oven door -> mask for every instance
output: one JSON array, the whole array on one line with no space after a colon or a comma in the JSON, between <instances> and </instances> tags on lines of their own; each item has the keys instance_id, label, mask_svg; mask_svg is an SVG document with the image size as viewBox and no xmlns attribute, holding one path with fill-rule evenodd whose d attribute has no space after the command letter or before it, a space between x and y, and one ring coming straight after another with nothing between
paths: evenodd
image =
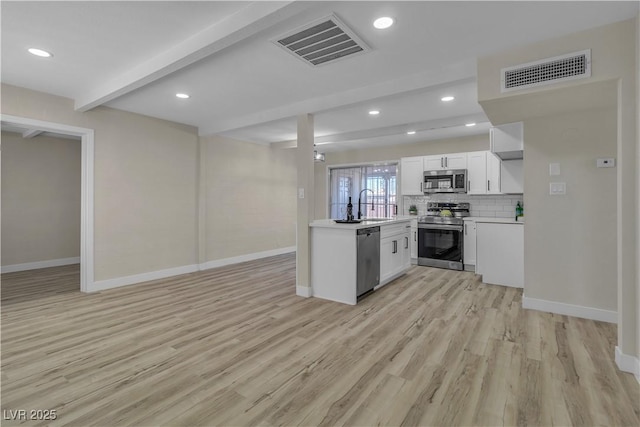
<instances>
[{"instance_id":1,"label":"oven door","mask_svg":"<svg viewBox=\"0 0 640 427\"><path fill-rule=\"evenodd\" d=\"M443 268L458 270L463 270L463 227L458 225L424 224L418 223L418 265L422 265Z\"/></svg>"}]
</instances>

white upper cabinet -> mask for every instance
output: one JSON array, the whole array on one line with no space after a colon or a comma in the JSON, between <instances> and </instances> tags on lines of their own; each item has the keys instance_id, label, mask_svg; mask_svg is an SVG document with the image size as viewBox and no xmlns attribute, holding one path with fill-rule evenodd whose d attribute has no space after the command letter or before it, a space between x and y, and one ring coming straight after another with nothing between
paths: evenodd
<instances>
[{"instance_id":1,"label":"white upper cabinet","mask_svg":"<svg viewBox=\"0 0 640 427\"><path fill-rule=\"evenodd\" d=\"M524 146L523 141L523 122L516 122L493 127L490 130L490 150L500 158L503 160L522 159Z\"/></svg>"},{"instance_id":2,"label":"white upper cabinet","mask_svg":"<svg viewBox=\"0 0 640 427\"><path fill-rule=\"evenodd\" d=\"M467 155L467 176L468 186L467 190L468 194L486 194L487 184L487 168L486 164L487 160L487 151L479 151L477 152L469 152Z\"/></svg>"},{"instance_id":3,"label":"white upper cabinet","mask_svg":"<svg viewBox=\"0 0 640 427\"><path fill-rule=\"evenodd\" d=\"M487 152L486 157L487 155L487 194L501 194L501 183L500 179L501 173L501 160L497 156L490 152Z\"/></svg>"},{"instance_id":4,"label":"white upper cabinet","mask_svg":"<svg viewBox=\"0 0 640 427\"><path fill-rule=\"evenodd\" d=\"M423 183L423 156L417 157L409 157L401 159L401 191L402 195L423 195L422 187Z\"/></svg>"},{"instance_id":5,"label":"white upper cabinet","mask_svg":"<svg viewBox=\"0 0 640 427\"><path fill-rule=\"evenodd\" d=\"M471 152L467 153L467 168L468 194L502 194L501 189L501 160L491 152L487 151L481 151L477 152Z\"/></svg>"},{"instance_id":6,"label":"white upper cabinet","mask_svg":"<svg viewBox=\"0 0 640 427\"><path fill-rule=\"evenodd\" d=\"M424 170L440 170L463 169L467 169L467 153L453 153L455 154L450 154L430 156L424 156Z\"/></svg>"}]
</instances>

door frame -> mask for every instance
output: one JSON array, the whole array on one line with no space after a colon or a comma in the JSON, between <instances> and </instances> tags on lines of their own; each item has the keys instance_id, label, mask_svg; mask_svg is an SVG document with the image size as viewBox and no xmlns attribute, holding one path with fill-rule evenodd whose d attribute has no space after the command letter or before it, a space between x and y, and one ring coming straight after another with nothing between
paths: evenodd
<instances>
[{"instance_id":1,"label":"door frame","mask_svg":"<svg viewBox=\"0 0 640 427\"><path fill-rule=\"evenodd\" d=\"M80 260L80 292L90 292L93 287L94 279L94 130L28 118L4 114L0 114L0 122L28 127L44 131L81 137L81 237Z\"/></svg>"}]
</instances>

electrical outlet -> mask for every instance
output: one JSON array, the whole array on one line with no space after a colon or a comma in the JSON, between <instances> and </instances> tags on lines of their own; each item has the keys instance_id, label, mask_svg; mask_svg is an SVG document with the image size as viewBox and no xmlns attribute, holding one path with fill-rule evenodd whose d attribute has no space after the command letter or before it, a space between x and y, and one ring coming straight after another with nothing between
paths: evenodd
<instances>
[{"instance_id":1,"label":"electrical outlet","mask_svg":"<svg viewBox=\"0 0 640 427\"><path fill-rule=\"evenodd\" d=\"M599 168L610 168L615 167L615 158L598 158L596 162L596 166Z\"/></svg>"}]
</instances>

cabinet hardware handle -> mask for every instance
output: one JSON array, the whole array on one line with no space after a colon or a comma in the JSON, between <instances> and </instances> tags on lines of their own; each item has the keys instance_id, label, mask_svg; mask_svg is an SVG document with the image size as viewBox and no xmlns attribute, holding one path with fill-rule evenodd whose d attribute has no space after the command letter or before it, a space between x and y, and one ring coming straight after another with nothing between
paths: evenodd
<instances>
[{"instance_id":1,"label":"cabinet hardware handle","mask_svg":"<svg viewBox=\"0 0 640 427\"><path fill-rule=\"evenodd\" d=\"M466 225L465 223L464 228L465 235L467 235L467 223Z\"/></svg>"},{"instance_id":2,"label":"cabinet hardware handle","mask_svg":"<svg viewBox=\"0 0 640 427\"><path fill-rule=\"evenodd\" d=\"M467 192L468 190L469 192L471 188L470 184L470 180L468 180Z\"/></svg>"},{"instance_id":3,"label":"cabinet hardware handle","mask_svg":"<svg viewBox=\"0 0 640 427\"><path fill-rule=\"evenodd\" d=\"M448 158L446 157L444 158L445 162L445 167L448 167Z\"/></svg>"},{"instance_id":4,"label":"cabinet hardware handle","mask_svg":"<svg viewBox=\"0 0 640 427\"><path fill-rule=\"evenodd\" d=\"M409 245L409 238L405 236L405 249L408 249Z\"/></svg>"},{"instance_id":5,"label":"cabinet hardware handle","mask_svg":"<svg viewBox=\"0 0 640 427\"><path fill-rule=\"evenodd\" d=\"M488 179L487 184L487 191L490 191L490 182Z\"/></svg>"},{"instance_id":6,"label":"cabinet hardware handle","mask_svg":"<svg viewBox=\"0 0 640 427\"><path fill-rule=\"evenodd\" d=\"M414 232L414 241L417 241L417 232Z\"/></svg>"},{"instance_id":7,"label":"cabinet hardware handle","mask_svg":"<svg viewBox=\"0 0 640 427\"><path fill-rule=\"evenodd\" d=\"M393 248L392 252L393 254L397 253L397 240L394 240L393 243Z\"/></svg>"},{"instance_id":8,"label":"cabinet hardware handle","mask_svg":"<svg viewBox=\"0 0 640 427\"><path fill-rule=\"evenodd\" d=\"M423 189L423 182L420 182L420 192L424 192Z\"/></svg>"},{"instance_id":9,"label":"cabinet hardware handle","mask_svg":"<svg viewBox=\"0 0 640 427\"><path fill-rule=\"evenodd\" d=\"M444 159L445 158L441 157L441 168L445 167L444 166Z\"/></svg>"}]
</instances>

